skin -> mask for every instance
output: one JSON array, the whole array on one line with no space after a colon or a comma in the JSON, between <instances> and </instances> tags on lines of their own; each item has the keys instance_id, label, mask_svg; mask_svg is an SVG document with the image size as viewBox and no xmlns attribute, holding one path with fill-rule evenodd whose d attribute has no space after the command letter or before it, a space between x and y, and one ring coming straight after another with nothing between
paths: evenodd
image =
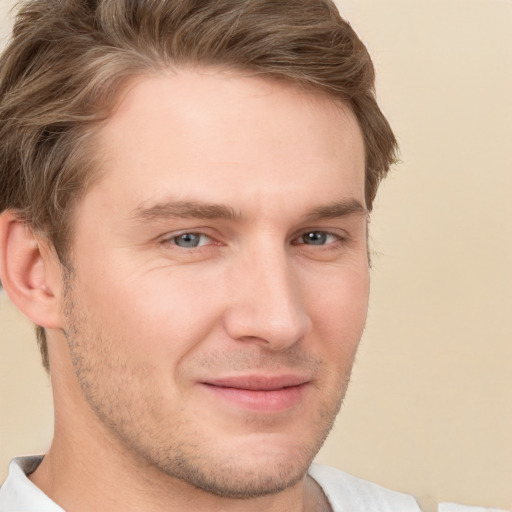
<instances>
[{"instance_id":1,"label":"skin","mask_svg":"<svg viewBox=\"0 0 512 512\"><path fill-rule=\"evenodd\" d=\"M341 405L366 316L369 286L364 197L364 153L362 137L353 113L332 100L283 83L211 70L188 69L172 74L135 80L124 94L114 115L96 133L103 160L102 173L74 211L74 238L70 260L71 274L63 273L53 250L40 243L31 286L53 298L38 314L24 310L48 330L55 405L55 437L51 449L31 479L63 508L72 512L100 510L328 511L325 496L305 472L324 440ZM4 241L23 239L22 227L4 218Z\"/></svg>"}]
</instances>

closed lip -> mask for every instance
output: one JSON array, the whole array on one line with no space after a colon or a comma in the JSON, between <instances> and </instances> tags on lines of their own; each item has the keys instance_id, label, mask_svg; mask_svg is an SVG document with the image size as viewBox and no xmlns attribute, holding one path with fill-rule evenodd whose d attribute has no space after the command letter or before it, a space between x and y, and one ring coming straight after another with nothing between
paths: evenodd
<instances>
[{"instance_id":1,"label":"closed lip","mask_svg":"<svg viewBox=\"0 0 512 512\"><path fill-rule=\"evenodd\" d=\"M301 386L310 382L310 378L305 376L289 374L291 375L279 375L275 376L261 375L234 376L204 380L201 384L223 388L228 388L252 391L275 391L287 388Z\"/></svg>"},{"instance_id":2,"label":"closed lip","mask_svg":"<svg viewBox=\"0 0 512 512\"><path fill-rule=\"evenodd\" d=\"M232 376L228 377L209 379L200 383L204 389L231 407L260 414L278 414L295 408L303 399L310 380L304 376L291 374L285 375L260 375ZM219 403L215 399L216 411Z\"/></svg>"}]
</instances>

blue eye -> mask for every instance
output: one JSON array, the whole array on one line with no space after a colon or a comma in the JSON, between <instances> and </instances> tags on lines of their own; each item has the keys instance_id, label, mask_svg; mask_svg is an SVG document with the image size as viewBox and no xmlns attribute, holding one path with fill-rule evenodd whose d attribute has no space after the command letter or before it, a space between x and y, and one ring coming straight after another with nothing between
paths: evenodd
<instances>
[{"instance_id":1,"label":"blue eye","mask_svg":"<svg viewBox=\"0 0 512 512\"><path fill-rule=\"evenodd\" d=\"M183 233L183 234L176 236L172 238L172 242L176 245L183 248L195 248L204 245L209 242L209 238L205 235L198 233Z\"/></svg>"},{"instance_id":2,"label":"blue eye","mask_svg":"<svg viewBox=\"0 0 512 512\"><path fill-rule=\"evenodd\" d=\"M336 239L333 235L326 232L320 231L312 231L304 234L299 238L300 242L309 245L320 245L318 246L324 245L328 243L332 243Z\"/></svg>"}]
</instances>

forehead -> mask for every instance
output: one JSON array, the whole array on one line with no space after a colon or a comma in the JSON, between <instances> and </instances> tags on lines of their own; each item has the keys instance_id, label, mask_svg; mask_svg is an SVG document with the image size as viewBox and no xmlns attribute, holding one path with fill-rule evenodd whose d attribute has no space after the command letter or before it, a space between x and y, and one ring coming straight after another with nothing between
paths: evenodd
<instances>
[{"instance_id":1,"label":"forehead","mask_svg":"<svg viewBox=\"0 0 512 512\"><path fill-rule=\"evenodd\" d=\"M102 157L103 177L95 186L94 194L102 191L112 199L118 198L125 208L134 208L165 196L177 196L181 200L202 200L248 207L256 202L283 201L283 197L301 195L315 201L315 194L332 194L332 201L354 196L364 202L364 150L362 136L354 115L348 108L323 95L307 92L287 83L206 69L193 69L156 77L139 78L126 89L113 116L101 128L97 136Z\"/></svg>"}]
</instances>

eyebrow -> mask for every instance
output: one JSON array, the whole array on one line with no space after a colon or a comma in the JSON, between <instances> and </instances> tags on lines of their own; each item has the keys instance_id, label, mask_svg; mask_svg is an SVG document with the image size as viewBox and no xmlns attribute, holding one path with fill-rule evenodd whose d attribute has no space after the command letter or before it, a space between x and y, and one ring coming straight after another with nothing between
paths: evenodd
<instances>
[{"instance_id":1,"label":"eyebrow","mask_svg":"<svg viewBox=\"0 0 512 512\"><path fill-rule=\"evenodd\" d=\"M162 220L177 218L192 218L209 220L216 219L222 219L237 222L242 221L242 214L229 206L221 204L213 204L196 201L179 201L167 200L146 207L144 202L134 209L130 215L130 219L136 222L145 223ZM348 199L331 203L317 207L305 214L303 219L308 222L329 219L340 218L356 214L363 215L369 214L367 210L357 199Z\"/></svg>"},{"instance_id":2,"label":"eyebrow","mask_svg":"<svg viewBox=\"0 0 512 512\"><path fill-rule=\"evenodd\" d=\"M318 207L307 213L304 218L309 221L314 221L330 219L340 218L352 215L356 215L367 216L369 212L357 199L346 199Z\"/></svg>"},{"instance_id":3,"label":"eyebrow","mask_svg":"<svg viewBox=\"0 0 512 512\"><path fill-rule=\"evenodd\" d=\"M143 204L135 208L131 213L130 218L135 221L143 223L175 218L221 219L233 221L237 221L241 220L241 214L229 206L218 204L212 204L195 201L174 201L170 200L157 203L151 206L147 207Z\"/></svg>"}]
</instances>

